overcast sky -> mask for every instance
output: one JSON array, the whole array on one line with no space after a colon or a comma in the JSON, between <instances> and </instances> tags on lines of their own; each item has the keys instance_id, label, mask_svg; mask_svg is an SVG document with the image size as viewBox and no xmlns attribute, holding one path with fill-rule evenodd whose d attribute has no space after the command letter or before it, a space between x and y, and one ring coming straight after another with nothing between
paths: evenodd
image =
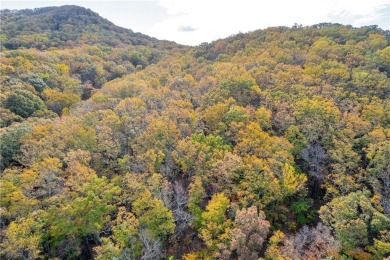
<instances>
[{"instance_id":1,"label":"overcast sky","mask_svg":"<svg viewBox=\"0 0 390 260\"><path fill-rule=\"evenodd\" d=\"M353 26L376 25L385 30L390 30L390 0L262 0L168 0L92 1L33 0L27 1L0 0L0 9L21 9L48 6L77 5L89 8L117 25L161 39L172 40L182 44L195 45L226 37L241 32L246 32L273 26L291 26L295 24L310 25L325 22L348 24Z\"/></svg>"}]
</instances>

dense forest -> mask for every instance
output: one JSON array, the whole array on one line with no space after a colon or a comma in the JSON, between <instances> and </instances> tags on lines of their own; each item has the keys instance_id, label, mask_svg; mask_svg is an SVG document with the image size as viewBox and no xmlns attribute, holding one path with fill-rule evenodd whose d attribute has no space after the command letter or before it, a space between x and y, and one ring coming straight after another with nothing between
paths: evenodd
<instances>
[{"instance_id":1,"label":"dense forest","mask_svg":"<svg viewBox=\"0 0 390 260\"><path fill-rule=\"evenodd\" d=\"M275 27L237 35L192 47L160 40L116 26L90 10L75 6L65 6L23 10L1 10L0 39L1 43L0 66L0 259L347 259L390 259L390 33L375 26L359 27L326 23L309 26Z\"/></svg>"}]
</instances>

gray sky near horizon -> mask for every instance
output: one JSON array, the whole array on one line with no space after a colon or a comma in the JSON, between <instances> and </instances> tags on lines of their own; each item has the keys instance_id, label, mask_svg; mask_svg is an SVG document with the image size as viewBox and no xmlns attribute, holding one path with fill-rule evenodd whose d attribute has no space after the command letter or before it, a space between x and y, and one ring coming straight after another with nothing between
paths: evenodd
<instances>
[{"instance_id":1,"label":"gray sky near horizon","mask_svg":"<svg viewBox=\"0 0 390 260\"><path fill-rule=\"evenodd\" d=\"M88 8L117 25L161 39L171 40L181 44L194 45L219 39L241 32L246 32L273 26L291 26L295 24L310 25L325 22L348 24L354 26L376 25L385 30L390 30L390 0L285 0L262 1L258 0L134 0L127 1L123 0L110 1L98 0L69 1L57 0L36 0L22 1L0 0L0 9L21 9L43 7L47 6L78 5Z\"/></svg>"}]
</instances>

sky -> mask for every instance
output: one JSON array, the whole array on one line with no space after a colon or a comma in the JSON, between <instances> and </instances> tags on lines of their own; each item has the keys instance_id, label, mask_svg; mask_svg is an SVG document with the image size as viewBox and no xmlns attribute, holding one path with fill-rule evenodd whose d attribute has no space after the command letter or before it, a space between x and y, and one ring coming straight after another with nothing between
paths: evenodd
<instances>
[{"instance_id":1,"label":"sky","mask_svg":"<svg viewBox=\"0 0 390 260\"><path fill-rule=\"evenodd\" d=\"M192 45L197 45L204 42L209 42L236 34L240 32L244 33L273 26L311 25L326 22L346 24L356 27L370 25L376 25L385 30L390 30L390 0L231 0L122 0L112 1L94 0L74 1L52 0L34 0L24 1L0 0L0 9L22 9L48 6L77 5L88 8L117 25L160 39L171 40L181 44Z\"/></svg>"}]
</instances>

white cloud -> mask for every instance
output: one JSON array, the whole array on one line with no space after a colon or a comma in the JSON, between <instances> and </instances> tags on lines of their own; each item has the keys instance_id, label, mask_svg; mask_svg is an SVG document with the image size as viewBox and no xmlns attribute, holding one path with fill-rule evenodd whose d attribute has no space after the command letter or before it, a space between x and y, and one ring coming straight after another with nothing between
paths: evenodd
<instances>
[{"instance_id":1,"label":"white cloud","mask_svg":"<svg viewBox=\"0 0 390 260\"><path fill-rule=\"evenodd\" d=\"M156 24L150 29L148 33L158 38L174 40L180 43L193 45L206 41L210 41L240 32L245 32L272 26L291 26L295 23L305 25L310 25L323 22L336 22L358 26L375 24L376 20L384 17L379 17L379 11L385 9L389 4L388 0L371 0L367 1L349 0L273 0L269 1L237 0L233 1L225 0L158 0L158 3L165 8L170 17ZM189 27L198 29L190 32L179 30L184 27Z\"/></svg>"}]
</instances>

